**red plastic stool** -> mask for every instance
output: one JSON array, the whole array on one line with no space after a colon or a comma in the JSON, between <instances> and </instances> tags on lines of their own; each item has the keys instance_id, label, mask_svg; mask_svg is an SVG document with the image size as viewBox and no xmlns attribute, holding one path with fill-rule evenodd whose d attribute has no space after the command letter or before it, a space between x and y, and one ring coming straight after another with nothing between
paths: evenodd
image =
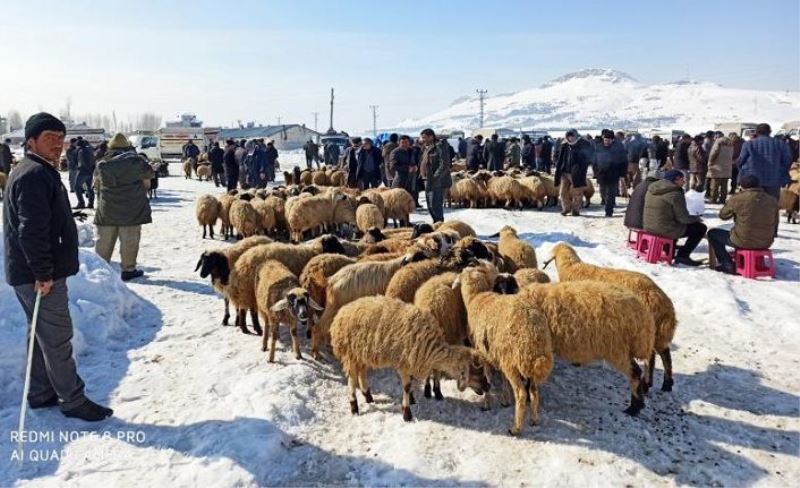
<instances>
[{"instance_id":1,"label":"red plastic stool","mask_svg":"<svg viewBox=\"0 0 800 488\"><path fill-rule=\"evenodd\" d=\"M671 239L647 233L643 231L638 233L637 252L637 256L641 259L645 259L647 262L652 264L660 262L671 264L673 259L675 242Z\"/></svg>"},{"instance_id":2,"label":"red plastic stool","mask_svg":"<svg viewBox=\"0 0 800 488\"><path fill-rule=\"evenodd\" d=\"M759 277L768 277L775 278L776 266L771 249L754 250L736 249L734 256L736 268L736 273L746 278L755 279Z\"/></svg>"},{"instance_id":3,"label":"red plastic stool","mask_svg":"<svg viewBox=\"0 0 800 488\"><path fill-rule=\"evenodd\" d=\"M636 250L638 245L639 240L639 236L642 231L638 229L629 228L629 232L627 240L627 247L631 249Z\"/></svg>"}]
</instances>

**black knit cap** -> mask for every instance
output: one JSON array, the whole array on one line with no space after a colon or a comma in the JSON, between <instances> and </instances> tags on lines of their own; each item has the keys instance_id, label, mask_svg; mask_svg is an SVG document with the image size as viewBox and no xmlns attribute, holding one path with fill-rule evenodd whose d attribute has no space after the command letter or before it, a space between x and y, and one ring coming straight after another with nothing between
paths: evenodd
<instances>
[{"instance_id":1,"label":"black knit cap","mask_svg":"<svg viewBox=\"0 0 800 488\"><path fill-rule=\"evenodd\" d=\"M26 122L24 134L26 140L32 138L36 138L44 131L48 130L66 133L66 128L63 122L51 114L45 112L41 112L31 116Z\"/></svg>"}]
</instances>

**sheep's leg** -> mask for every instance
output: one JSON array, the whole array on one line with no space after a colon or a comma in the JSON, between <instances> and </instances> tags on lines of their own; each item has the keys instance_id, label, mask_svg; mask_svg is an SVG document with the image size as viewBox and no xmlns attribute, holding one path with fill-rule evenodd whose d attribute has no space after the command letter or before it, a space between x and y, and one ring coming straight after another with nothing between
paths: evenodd
<instances>
[{"instance_id":1,"label":"sheep's leg","mask_svg":"<svg viewBox=\"0 0 800 488\"><path fill-rule=\"evenodd\" d=\"M251 334L247 328L246 323L246 309L237 309L237 324L242 332L242 333L247 334Z\"/></svg>"},{"instance_id":2,"label":"sheep's leg","mask_svg":"<svg viewBox=\"0 0 800 488\"><path fill-rule=\"evenodd\" d=\"M270 344L269 361L270 363L274 362L274 359L276 347L276 343L278 338L279 332L279 323L276 319L272 321L270 321L270 325L268 334L270 335Z\"/></svg>"},{"instance_id":3,"label":"sheep's leg","mask_svg":"<svg viewBox=\"0 0 800 488\"><path fill-rule=\"evenodd\" d=\"M318 326L312 330L311 343L312 355L315 360L319 360L320 358L319 348L321 340L321 332Z\"/></svg>"},{"instance_id":4,"label":"sheep's leg","mask_svg":"<svg viewBox=\"0 0 800 488\"><path fill-rule=\"evenodd\" d=\"M355 415L359 413L358 404L356 394L356 379L353 375L348 373L348 391L350 403L351 413Z\"/></svg>"},{"instance_id":5,"label":"sheep's leg","mask_svg":"<svg viewBox=\"0 0 800 488\"><path fill-rule=\"evenodd\" d=\"M261 328L258 315L257 310L253 309L250 310L251 317L253 324L254 330L257 335L262 335L263 333L262 328Z\"/></svg>"},{"instance_id":6,"label":"sheep's leg","mask_svg":"<svg viewBox=\"0 0 800 488\"><path fill-rule=\"evenodd\" d=\"M661 389L663 391L668 392L672 391L673 383L672 365L671 354L669 347L659 352L664 370L664 378Z\"/></svg>"},{"instance_id":7,"label":"sheep's leg","mask_svg":"<svg viewBox=\"0 0 800 488\"><path fill-rule=\"evenodd\" d=\"M526 408L527 392L523 381L520 375L515 371L511 371L509 375L504 373L510 383L514 393L515 399L515 412L513 425L509 430L510 435L517 435L522 432Z\"/></svg>"},{"instance_id":8,"label":"sheep's leg","mask_svg":"<svg viewBox=\"0 0 800 488\"><path fill-rule=\"evenodd\" d=\"M300 351L298 334L297 325L295 321L290 322L290 334L292 342L292 348L296 359L299 360L303 358Z\"/></svg>"},{"instance_id":9,"label":"sheep's leg","mask_svg":"<svg viewBox=\"0 0 800 488\"><path fill-rule=\"evenodd\" d=\"M432 393L431 384L432 379L430 376L426 378L423 393L425 398L430 398L432 397Z\"/></svg>"},{"instance_id":10,"label":"sheep's leg","mask_svg":"<svg viewBox=\"0 0 800 488\"><path fill-rule=\"evenodd\" d=\"M529 379L528 382L528 395L530 402L530 417L529 422L531 426L538 425L539 421L538 413L539 401L539 396L538 387L533 380Z\"/></svg>"},{"instance_id":11,"label":"sheep's leg","mask_svg":"<svg viewBox=\"0 0 800 488\"><path fill-rule=\"evenodd\" d=\"M643 397L644 393L643 384L642 373L641 369L634 359L630 358L630 369L629 380L631 392L631 405L623 412L633 416L639 415L638 414L645 405Z\"/></svg>"},{"instance_id":12,"label":"sheep's leg","mask_svg":"<svg viewBox=\"0 0 800 488\"><path fill-rule=\"evenodd\" d=\"M228 298L224 298L224 314L222 322L223 327L224 326L228 326L229 324L230 315L229 308L229 300Z\"/></svg>"},{"instance_id":13,"label":"sheep's leg","mask_svg":"<svg viewBox=\"0 0 800 488\"><path fill-rule=\"evenodd\" d=\"M440 383L440 374L437 372L433 372L433 391L435 400L439 401L444 400L441 390Z\"/></svg>"},{"instance_id":14,"label":"sheep's leg","mask_svg":"<svg viewBox=\"0 0 800 488\"><path fill-rule=\"evenodd\" d=\"M266 352L268 350L269 340L271 336L271 322L269 317L265 317L264 320L267 330L262 336L262 352Z\"/></svg>"},{"instance_id":15,"label":"sheep's leg","mask_svg":"<svg viewBox=\"0 0 800 488\"><path fill-rule=\"evenodd\" d=\"M214 229L213 224L209 224L209 228L210 238L213 239L215 238L214 233Z\"/></svg>"},{"instance_id":16,"label":"sheep's leg","mask_svg":"<svg viewBox=\"0 0 800 488\"><path fill-rule=\"evenodd\" d=\"M646 394L649 390L651 386L652 387L654 379L655 361L655 350L652 350L650 356L647 367L644 377L645 378L643 387Z\"/></svg>"},{"instance_id":17,"label":"sheep's leg","mask_svg":"<svg viewBox=\"0 0 800 488\"><path fill-rule=\"evenodd\" d=\"M373 403L374 401L373 397L370 390L367 377L367 367L361 367L358 372L358 378L359 388L364 396L366 403Z\"/></svg>"},{"instance_id":18,"label":"sheep's leg","mask_svg":"<svg viewBox=\"0 0 800 488\"><path fill-rule=\"evenodd\" d=\"M413 395L411 391L412 384L411 377L405 373L399 372L400 377L403 388L402 409L403 417L404 421L409 422L411 421L413 417L411 411L410 406L412 402Z\"/></svg>"},{"instance_id":19,"label":"sheep's leg","mask_svg":"<svg viewBox=\"0 0 800 488\"><path fill-rule=\"evenodd\" d=\"M207 231L206 227L207 227L204 223L203 225L203 232L202 239L206 239L207 235L206 233Z\"/></svg>"}]
</instances>

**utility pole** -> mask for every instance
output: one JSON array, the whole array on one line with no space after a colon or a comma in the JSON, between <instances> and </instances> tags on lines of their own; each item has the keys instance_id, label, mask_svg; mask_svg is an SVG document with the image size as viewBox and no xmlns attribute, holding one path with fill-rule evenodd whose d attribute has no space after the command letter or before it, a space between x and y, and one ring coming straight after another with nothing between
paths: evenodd
<instances>
[{"instance_id":1,"label":"utility pole","mask_svg":"<svg viewBox=\"0 0 800 488\"><path fill-rule=\"evenodd\" d=\"M377 110L378 106L376 105L370 105L371 110L372 108L373 120L373 135L376 139L377 135L377 127L376 123L377 117Z\"/></svg>"},{"instance_id":2,"label":"utility pole","mask_svg":"<svg viewBox=\"0 0 800 488\"><path fill-rule=\"evenodd\" d=\"M277 125L281 125L281 116L277 116Z\"/></svg>"},{"instance_id":3,"label":"utility pole","mask_svg":"<svg viewBox=\"0 0 800 488\"><path fill-rule=\"evenodd\" d=\"M333 122L334 99L334 88L331 88L330 107L330 126L328 130L329 133L334 133Z\"/></svg>"},{"instance_id":4,"label":"utility pole","mask_svg":"<svg viewBox=\"0 0 800 488\"><path fill-rule=\"evenodd\" d=\"M312 112L312 114L314 117L314 128L315 132L318 132L318 118L319 112Z\"/></svg>"},{"instance_id":5,"label":"utility pole","mask_svg":"<svg viewBox=\"0 0 800 488\"><path fill-rule=\"evenodd\" d=\"M480 105L480 128L484 127L484 102L485 96L488 90L484 89L476 89L476 91L479 95Z\"/></svg>"}]
</instances>

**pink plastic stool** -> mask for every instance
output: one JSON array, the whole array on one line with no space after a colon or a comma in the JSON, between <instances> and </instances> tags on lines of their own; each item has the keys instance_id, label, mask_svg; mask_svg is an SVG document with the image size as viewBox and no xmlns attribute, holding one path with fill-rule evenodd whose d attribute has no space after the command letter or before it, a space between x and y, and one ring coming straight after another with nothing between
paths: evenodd
<instances>
[{"instance_id":1,"label":"pink plastic stool","mask_svg":"<svg viewBox=\"0 0 800 488\"><path fill-rule=\"evenodd\" d=\"M638 235L637 249L637 255L640 259L644 259L649 263L654 264L660 262L671 264L673 259L675 242L671 239L640 231Z\"/></svg>"},{"instance_id":2,"label":"pink plastic stool","mask_svg":"<svg viewBox=\"0 0 800 488\"><path fill-rule=\"evenodd\" d=\"M631 249L636 250L638 245L639 240L639 236L642 231L639 229L635 229L629 228L629 232L627 240L627 247Z\"/></svg>"},{"instance_id":3,"label":"pink plastic stool","mask_svg":"<svg viewBox=\"0 0 800 488\"><path fill-rule=\"evenodd\" d=\"M734 256L736 267L736 273L746 278L755 279L759 277L768 277L775 278L776 266L771 250L767 249L756 250L736 249Z\"/></svg>"}]
</instances>

